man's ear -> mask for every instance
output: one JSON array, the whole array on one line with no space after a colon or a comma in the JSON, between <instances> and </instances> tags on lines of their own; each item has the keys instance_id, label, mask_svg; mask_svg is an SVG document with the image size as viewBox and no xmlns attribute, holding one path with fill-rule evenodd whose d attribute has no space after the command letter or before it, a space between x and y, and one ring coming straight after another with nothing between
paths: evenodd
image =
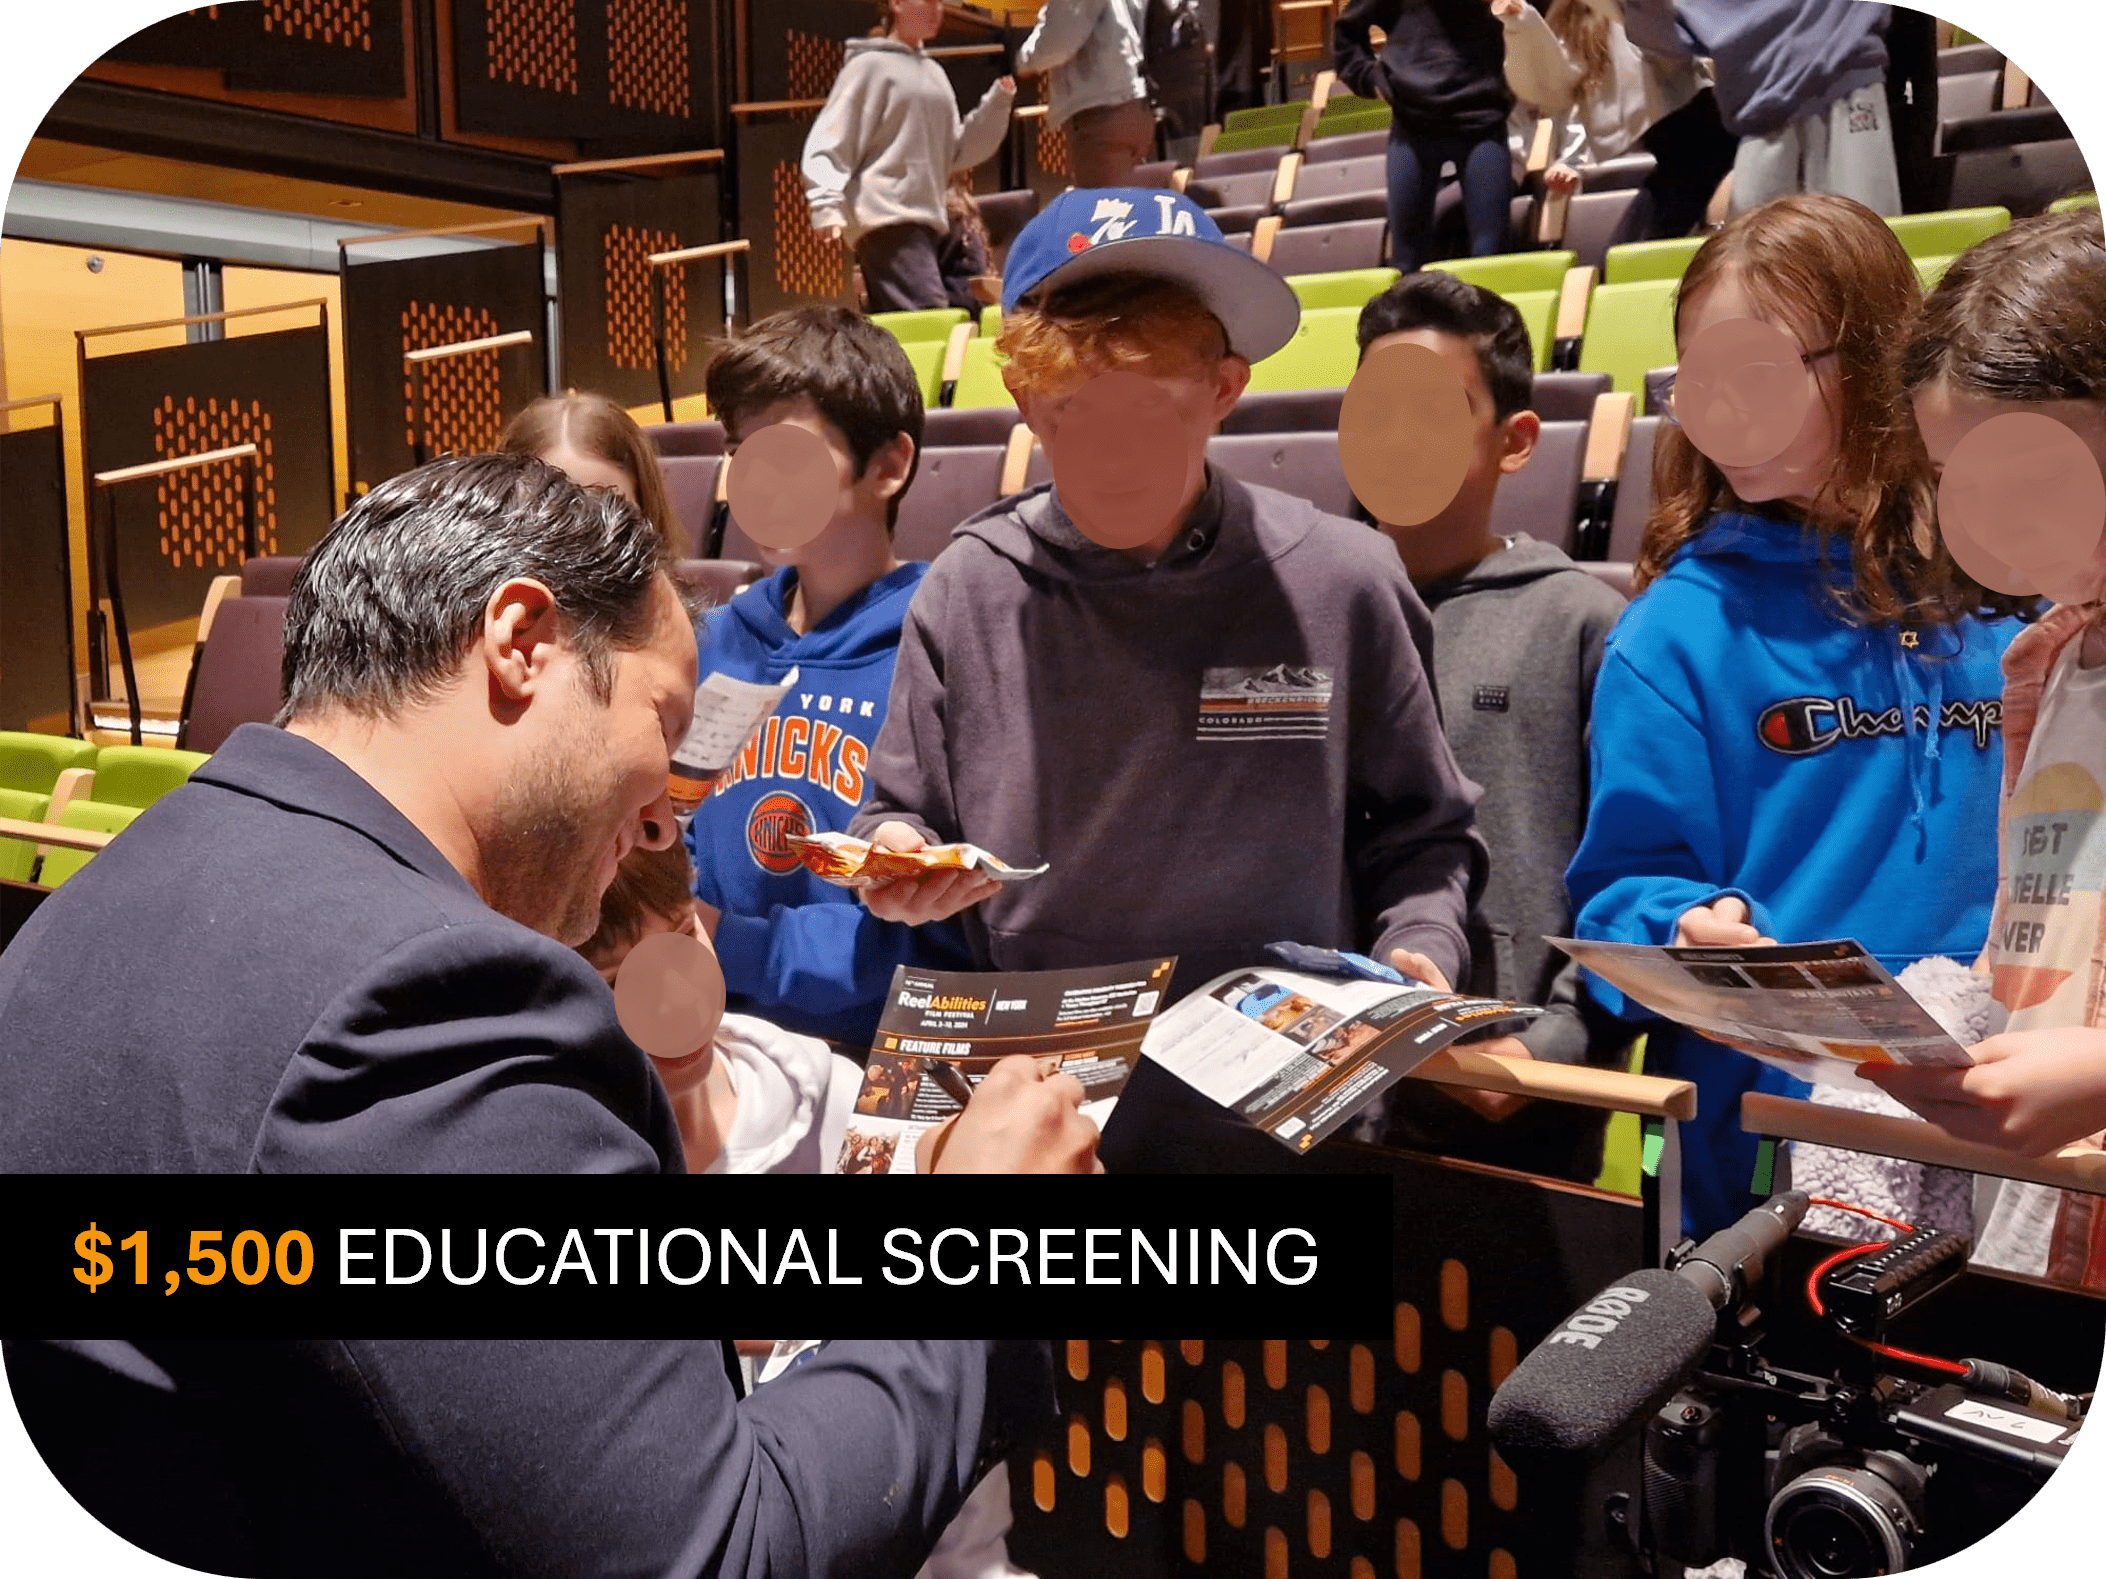
<instances>
[{"instance_id":1,"label":"man's ear","mask_svg":"<svg viewBox=\"0 0 2106 1579\"><path fill-rule=\"evenodd\" d=\"M1542 420L1532 409L1513 413L1499 427L1499 470L1504 475L1516 474L1527 465L1540 439Z\"/></svg>"},{"instance_id":2,"label":"man's ear","mask_svg":"<svg viewBox=\"0 0 2106 1579\"><path fill-rule=\"evenodd\" d=\"M913 470L917 450L914 438L902 432L873 452L865 469L865 480L873 483L879 500L889 500L903 491Z\"/></svg>"},{"instance_id":3,"label":"man's ear","mask_svg":"<svg viewBox=\"0 0 2106 1579\"><path fill-rule=\"evenodd\" d=\"M1228 416L1247 389L1252 375L1252 364L1245 358L1234 353L1222 358L1216 369L1214 422L1217 427Z\"/></svg>"},{"instance_id":4,"label":"man's ear","mask_svg":"<svg viewBox=\"0 0 2106 1579\"><path fill-rule=\"evenodd\" d=\"M523 703L545 684L561 635L562 622L552 592L537 579L521 577L506 581L488 600L476 650L489 675L493 702Z\"/></svg>"}]
</instances>

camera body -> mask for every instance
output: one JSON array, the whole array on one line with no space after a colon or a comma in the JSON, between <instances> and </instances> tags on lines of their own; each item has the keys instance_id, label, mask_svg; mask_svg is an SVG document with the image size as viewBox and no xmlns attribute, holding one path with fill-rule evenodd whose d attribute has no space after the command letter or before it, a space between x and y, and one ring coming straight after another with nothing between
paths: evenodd
<instances>
[{"instance_id":1,"label":"camera body","mask_svg":"<svg viewBox=\"0 0 2106 1579\"><path fill-rule=\"evenodd\" d=\"M1618 1514L1651 1572L1672 1575L1734 1557L1774 1579L1843 1579L1900 1572L1964 1549L2000 1525L2035 1493L2066 1455L2080 1425L2051 1395L1984 1397L1980 1383L1916 1381L1884 1371L1872 1350L1848 1343L1831 1375L1775 1368L1762 1355L1762 1313L1751 1300L1721 1311L1720 1336L1701 1369L1645 1423L1642 1490ZM1959 1271L1969 1244L1963 1236L1918 1234L1836 1270L1823 1286L1825 1321L1846 1336L1878 1342L1891 1318Z\"/></svg>"}]
</instances>

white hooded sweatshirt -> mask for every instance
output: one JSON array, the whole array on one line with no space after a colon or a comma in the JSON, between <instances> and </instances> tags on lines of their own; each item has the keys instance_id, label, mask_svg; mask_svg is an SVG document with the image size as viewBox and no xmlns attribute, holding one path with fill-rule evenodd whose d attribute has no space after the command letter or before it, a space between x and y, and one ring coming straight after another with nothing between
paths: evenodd
<instances>
[{"instance_id":1,"label":"white hooded sweatshirt","mask_svg":"<svg viewBox=\"0 0 2106 1579\"><path fill-rule=\"evenodd\" d=\"M749 1016L726 1014L714 1041L715 1056L723 1061L737 1098L736 1113L720 1154L708 1173L828 1173L834 1170L862 1076L858 1067L817 1039L790 1032Z\"/></svg>"},{"instance_id":2,"label":"white hooded sweatshirt","mask_svg":"<svg viewBox=\"0 0 2106 1579\"><path fill-rule=\"evenodd\" d=\"M942 235L949 230L944 194L951 174L979 166L999 150L1016 94L996 83L962 123L949 77L923 50L888 36L849 40L845 60L826 103L807 136L801 163L814 229L842 223L850 246L865 233L888 225L914 222Z\"/></svg>"}]
</instances>

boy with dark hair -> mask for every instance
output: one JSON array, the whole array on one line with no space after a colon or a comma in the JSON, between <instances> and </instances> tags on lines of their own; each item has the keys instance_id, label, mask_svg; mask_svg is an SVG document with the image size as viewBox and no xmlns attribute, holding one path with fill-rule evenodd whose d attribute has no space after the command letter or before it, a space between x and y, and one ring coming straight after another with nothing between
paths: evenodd
<instances>
[{"instance_id":1,"label":"boy with dark hair","mask_svg":"<svg viewBox=\"0 0 2106 1579\"><path fill-rule=\"evenodd\" d=\"M962 941L955 926L922 932L881 919L801 866L787 836L843 830L864 796L867 758L884 719L900 632L910 598L929 567L895 559L890 538L900 499L914 476L924 418L919 384L897 340L864 317L836 306L811 306L774 314L732 341L712 361L704 381L710 408L726 426L730 450L770 424L792 423L819 435L835 458L840 484L832 519L814 539L793 550L761 550L777 571L710 613L701 640L698 671L775 685L794 668L800 679L776 713L714 786L688 826L700 900L722 913L714 933L732 1008L804 1033L868 1049L895 965L963 963Z\"/></svg>"},{"instance_id":2,"label":"boy with dark hair","mask_svg":"<svg viewBox=\"0 0 2106 1579\"><path fill-rule=\"evenodd\" d=\"M975 963L999 969L1056 968L1178 954L1173 997L1230 968L1259 962L1274 940L1377 950L1416 974L1461 977L1469 963L1462 924L1485 864L1470 818L1476 792L1454 768L1420 659L1427 618L1394 554L1366 529L1207 466L1206 441L1246 387L1250 366L1294 334L1299 306L1279 275L1228 245L1203 211L1174 191L1110 189L1064 193L1026 228L1009 254L1001 344L1005 381L1052 461L1055 479L969 517L909 609L891 706L871 763L869 797L852 830L894 849L965 838L1016 864L1050 862L1046 875L1001 890L973 872L920 876L866 892L877 914L920 923L963 911Z\"/></svg>"},{"instance_id":3,"label":"boy with dark hair","mask_svg":"<svg viewBox=\"0 0 2106 1579\"><path fill-rule=\"evenodd\" d=\"M1382 525L1432 617L1435 667L1446 735L1460 768L1485 789L1476 814L1492 855L1491 876L1470 918L1471 992L1545 1005L1548 1012L1519 1031L1478 1045L1485 1051L1563 1063L1606 1062L1627 1039L1578 991L1578 970L1542 938L1569 934L1571 920L1562 877L1580 837L1587 808L1587 729L1594 678L1622 599L1548 542L1493 534L1490 517L1500 479L1526 467L1541 429L1530 404L1533 361L1530 338L1519 312L1504 298L1442 272L1409 275L1366 305L1357 324L1361 360L1391 344L1430 348L1453 368L1468 398L1472 420L1471 460L1458 494L1441 513L1416 526ZM1590 1183L1599 1174L1606 1117L1592 1109L1407 1081L1391 1091L1390 1142Z\"/></svg>"}]
</instances>

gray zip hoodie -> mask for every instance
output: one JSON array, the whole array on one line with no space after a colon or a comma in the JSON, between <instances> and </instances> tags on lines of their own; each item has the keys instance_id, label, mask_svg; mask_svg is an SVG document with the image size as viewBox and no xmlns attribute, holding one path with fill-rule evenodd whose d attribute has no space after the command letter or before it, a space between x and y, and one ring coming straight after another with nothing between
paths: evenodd
<instances>
[{"instance_id":1,"label":"gray zip hoodie","mask_svg":"<svg viewBox=\"0 0 2106 1579\"><path fill-rule=\"evenodd\" d=\"M1456 981L1469 968L1463 918L1484 881L1485 855L1471 822L1478 791L1454 767L1422 661L1429 620L1389 543L1363 527L1210 469L1208 486L1169 553L1149 568L1089 542L1059 508L1050 483L1003 501L964 522L916 592L905 622L887 717L868 764L869 794L851 829L865 837L887 818L906 821L934 840L967 839L1016 864L1051 863L1047 875L1012 885L964 917L977 961L996 969L1048 969L1177 953L1174 997L1229 969L1258 962L1271 941L1425 953Z\"/></svg>"},{"instance_id":2,"label":"gray zip hoodie","mask_svg":"<svg viewBox=\"0 0 2106 1579\"><path fill-rule=\"evenodd\" d=\"M1509 546L1458 574L1419 589L1432 618L1438 692L1447 737L1460 768L1485 787L1476 815L1492 857L1489 881L1469 920L1472 991L1546 1006L1547 1012L1513 1034L1542 1062L1608 1063L1631 1041L1632 1032L1592 1005L1580 991L1577 967L1542 940L1545 935L1570 935L1572 917L1562 874L1579 842L1588 809L1588 728L1592 694L1607 634L1626 604L1549 543L1518 534ZM1591 1182L1600 1171L1605 1114L1560 1103L1536 1102L1495 1122L1482 1118L1438 1089L1407 1081L1392 1091L1387 1139L1399 1145Z\"/></svg>"},{"instance_id":3,"label":"gray zip hoodie","mask_svg":"<svg viewBox=\"0 0 2106 1579\"><path fill-rule=\"evenodd\" d=\"M942 235L949 229L944 193L951 173L976 167L999 151L1014 100L1014 90L992 85L977 107L961 122L952 85L941 65L922 50L890 37L850 39L843 67L803 146L802 169L814 228L843 223L850 246L865 232L895 223L917 223Z\"/></svg>"}]
</instances>

